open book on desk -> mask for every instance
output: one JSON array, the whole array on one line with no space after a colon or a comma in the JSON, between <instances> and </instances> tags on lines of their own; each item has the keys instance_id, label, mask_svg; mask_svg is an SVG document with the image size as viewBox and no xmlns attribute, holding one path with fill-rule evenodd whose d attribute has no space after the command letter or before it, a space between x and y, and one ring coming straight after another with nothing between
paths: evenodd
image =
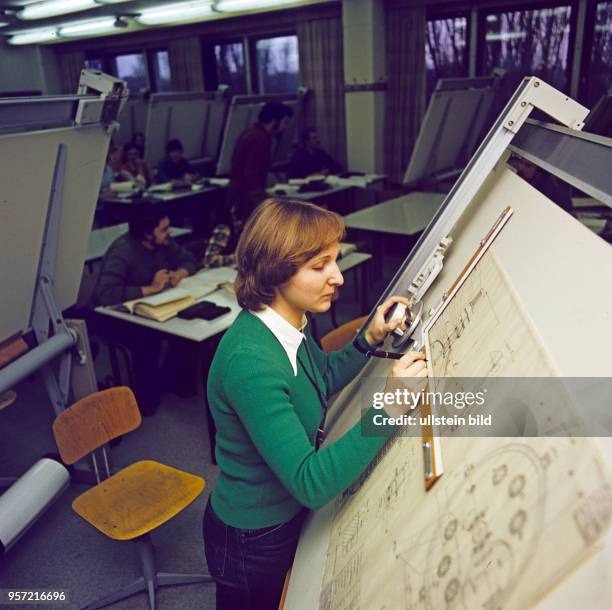
<instances>
[{"instance_id":1,"label":"open book on desk","mask_svg":"<svg viewBox=\"0 0 612 610\"><path fill-rule=\"evenodd\" d=\"M234 269L225 267L217 269L206 270L182 280L178 286L147 297L143 297L129 301L115 307L118 311L123 311L161 322L165 321L175 316L181 311L189 307L220 288L227 288L231 290L236 273Z\"/></svg>"}]
</instances>

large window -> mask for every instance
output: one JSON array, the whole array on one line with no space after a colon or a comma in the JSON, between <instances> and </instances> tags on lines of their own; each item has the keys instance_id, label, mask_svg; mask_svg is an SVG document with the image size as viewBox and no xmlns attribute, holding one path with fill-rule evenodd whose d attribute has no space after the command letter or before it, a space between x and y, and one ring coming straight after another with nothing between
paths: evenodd
<instances>
[{"instance_id":1,"label":"large window","mask_svg":"<svg viewBox=\"0 0 612 610\"><path fill-rule=\"evenodd\" d=\"M298 45L297 36L292 35L272 38L260 39L255 42L258 93L274 93L295 92L299 85L299 72Z\"/></svg>"},{"instance_id":2,"label":"large window","mask_svg":"<svg viewBox=\"0 0 612 610\"><path fill-rule=\"evenodd\" d=\"M593 106L598 100L612 85L612 2L601 2L596 5L592 48L591 53L588 87L587 106Z\"/></svg>"},{"instance_id":3,"label":"large window","mask_svg":"<svg viewBox=\"0 0 612 610\"><path fill-rule=\"evenodd\" d=\"M130 53L132 54L119 55L115 56L114 60L116 77L126 81L127 85L131 92L137 92L141 89L148 88L149 84L146 65L145 57L143 53Z\"/></svg>"},{"instance_id":4,"label":"large window","mask_svg":"<svg viewBox=\"0 0 612 610\"><path fill-rule=\"evenodd\" d=\"M217 72L217 80L219 84L225 84L230 86L231 94L243 94L247 93L246 73L245 68L244 46L242 42L235 42L215 45L214 50Z\"/></svg>"},{"instance_id":5,"label":"large window","mask_svg":"<svg viewBox=\"0 0 612 610\"><path fill-rule=\"evenodd\" d=\"M568 68L571 8L567 6L560 7L532 10L512 10L500 12L490 12L485 15L485 36L481 70L482 74L489 74L493 68L500 67L508 71L508 79L513 86L525 76L539 76L548 83L561 90L567 90L569 85Z\"/></svg>"},{"instance_id":6,"label":"large window","mask_svg":"<svg viewBox=\"0 0 612 610\"><path fill-rule=\"evenodd\" d=\"M438 79L446 77L461 77L468 76L467 19L466 15L453 17L427 20L425 53L426 61L427 95L429 97Z\"/></svg>"}]
</instances>

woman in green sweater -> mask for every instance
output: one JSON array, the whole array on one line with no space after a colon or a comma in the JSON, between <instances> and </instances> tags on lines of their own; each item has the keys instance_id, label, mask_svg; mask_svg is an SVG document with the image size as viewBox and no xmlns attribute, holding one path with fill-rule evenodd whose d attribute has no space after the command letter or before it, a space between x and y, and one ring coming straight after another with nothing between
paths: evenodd
<instances>
[{"instance_id":1,"label":"woman in green sweater","mask_svg":"<svg viewBox=\"0 0 612 610\"><path fill-rule=\"evenodd\" d=\"M305 509L319 509L352 484L381 449L386 437L362 435L360 422L335 441L318 450L327 397L347 386L365 364L367 359L351 344L334 353L325 354L313 340L306 326L305 312L318 313L328 311L336 288L344 283L336 262L344 227L341 217L320 207L299 201L269 199L260 205L248 220L238 243L236 293L243 310L222 339L213 360L208 379L208 401L216 426L216 456L220 472L205 512L203 530L208 567L217 584L217 610L276 610L287 570L291 566ZM402 297L393 297L380 306L364 337L369 346L380 343L398 323L385 323L385 313ZM424 377L427 372L422 354L412 352L395 362L389 377ZM384 407L390 415L397 416L408 408Z\"/></svg>"}]
</instances>

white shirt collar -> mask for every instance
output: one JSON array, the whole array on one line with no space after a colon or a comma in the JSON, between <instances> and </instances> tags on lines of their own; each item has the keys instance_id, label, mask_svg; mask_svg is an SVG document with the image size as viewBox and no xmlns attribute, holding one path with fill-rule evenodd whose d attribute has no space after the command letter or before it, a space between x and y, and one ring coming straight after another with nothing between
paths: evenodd
<instances>
[{"instance_id":1,"label":"white shirt collar","mask_svg":"<svg viewBox=\"0 0 612 610\"><path fill-rule=\"evenodd\" d=\"M260 319L270 330L278 340L286 352L294 372L294 376L297 376L297 354L299 346L304 338L303 331L307 323L305 316L301 328L297 329L284 318L269 306L265 306L264 310L258 311L251 311L252 314Z\"/></svg>"}]
</instances>

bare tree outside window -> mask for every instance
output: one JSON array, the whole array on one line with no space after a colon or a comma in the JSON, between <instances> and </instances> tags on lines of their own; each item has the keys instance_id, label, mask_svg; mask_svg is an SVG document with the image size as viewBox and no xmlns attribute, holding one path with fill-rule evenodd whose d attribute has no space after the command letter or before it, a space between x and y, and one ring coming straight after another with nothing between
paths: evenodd
<instances>
[{"instance_id":1,"label":"bare tree outside window","mask_svg":"<svg viewBox=\"0 0 612 610\"><path fill-rule=\"evenodd\" d=\"M568 59L571 9L568 5L537 10L520 10L490 13L486 17L486 28L483 73L488 75L494 67L504 68L508 74L508 85L515 86L524 76L538 76L558 89L566 91L569 85L568 72Z\"/></svg>"},{"instance_id":2,"label":"bare tree outside window","mask_svg":"<svg viewBox=\"0 0 612 610\"><path fill-rule=\"evenodd\" d=\"M156 91L161 92L169 92L172 90L169 57L167 50L163 50L154 52L154 59L155 81Z\"/></svg>"},{"instance_id":3,"label":"bare tree outside window","mask_svg":"<svg viewBox=\"0 0 612 610\"><path fill-rule=\"evenodd\" d=\"M243 44L240 42L233 43L215 45L214 49L217 67L218 83L229 85L231 89L232 94L247 94L245 65Z\"/></svg>"},{"instance_id":4,"label":"bare tree outside window","mask_svg":"<svg viewBox=\"0 0 612 610\"><path fill-rule=\"evenodd\" d=\"M146 71L145 59L143 53L135 53L133 54L119 55L115 57L116 73L117 77L125 81L130 91L135 92L148 87L148 79Z\"/></svg>"},{"instance_id":5,"label":"bare tree outside window","mask_svg":"<svg viewBox=\"0 0 612 610\"><path fill-rule=\"evenodd\" d=\"M602 2L597 4L595 18L588 87L588 105L593 106L603 94L605 94L612 85L612 2Z\"/></svg>"},{"instance_id":6,"label":"bare tree outside window","mask_svg":"<svg viewBox=\"0 0 612 610\"><path fill-rule=\"evenodd\" d=\"M259 93L278 93L295 92L299 85L299 61L297 36L293 35L258 40L256 44L257 72Z\"/></svg>"},{"instance_id":7,"label":"bare tree outside window","mask_svg":"<svg viewBox=\"0 0 612 610\"><path fill-rule=\"evenodd\" d=\"M429 20L427 23L425 49L427 88L427 98L431 95L438 79L446 77L462 77L468 75L467 45L467 17L453 17L451 18Z\"/></svg>"}]
</instances>

